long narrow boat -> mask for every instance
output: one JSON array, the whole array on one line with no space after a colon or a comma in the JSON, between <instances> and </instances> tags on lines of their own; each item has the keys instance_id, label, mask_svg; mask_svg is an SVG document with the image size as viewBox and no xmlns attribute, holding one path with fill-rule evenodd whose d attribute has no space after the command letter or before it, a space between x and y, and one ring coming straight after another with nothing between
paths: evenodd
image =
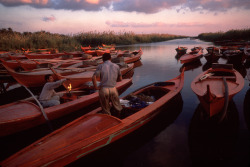
<instances>
[{"instance_id":1,"label":"long narrow boat","mask_svg":"<svg viewBox=\"0 0 250 167\"><path fill-rule=\"evenodd\" d=\"M119 51L117 56L116 54L114 57L111 58L121 57L124 57L124 62L128 63L132 63L137 61L140 60L143 53L142 49L140 48L139 50L127 53L128 54L119 54Z\"/></svg>"},{"instance_id":2,"label":"long narrow boat","mask_svg":"<svg viewBox=\"0 0 250 167\"><path fill-rule=\"evenodd\" d=\"M213 116L215 115L222 111L226 106L226 101L230 101L233 97L236 94L243 88L244 84L244 80L242 76L239 72L234 69L232 65L223 64L213 64L211 68L204 72L199 75L192 81L191 86L192 89L199 99L203 107L211 118Z\"/></svg>"},{"instance_id":3,"label":"long narrow boat","mask_svg":"<svg viewBox=\"0 0 250 167\"><path fill-rule=\"evenodd\" d=\"M45 80L44 78L46 74L52 74L54 78L55 77L58 77L49 69L43 70L39 70L27 72L28 71L17 72L11 69L4 65L4 66L7 70L18 83L27 87L39 87L44 85L45 84ZM81 86L82 85L87 82L92 80L92 76L96 68L96 66L91 66L93 67L79 68L57 68L56 71L59 74L70 79L71 80L72 88L74 89ZM121 68L121 71L122 75L123 75L133 68L134 64L128 64L128 65Z\"/></svg>"},{"instance_id":4,"label":"long narrow boat","mask_svg":"<svg viewBox=\"0 0 250 167\"><path fill-rule=\"evenodd\" d=\"M29 54L24 54L27 58L32 59L49 59L58 58L64 55L65 55L65 53L61 53L49 54L43 54L35 53L31 53Z\"/></svg>"},{"instance_id":5,"label":"long narrow boat","mask_svg":"<svg viewBox=\"0 0 250 167\"><path fill-rule=\"evenodd\" d=\"M146 96L154 96L155 100L152 104L139 109L131 108L124 108L124 112L128 113L131 112L131 114L121 119L104 114L100 114L101 109L99 108L81 117L46 136L35 142L29 146L16 153L4 161L0 164L2 167L9 166L9 167L14 166L64 166L88 154L114 142L139 128L147 123L161 112L169 112L164 110L164 105L179 93L183 87L184 83L184 69L179 76L173 79L163 82L156 83L142 88L132 93L134 95L144 94ZM121 99L125 99L129 96L127 96Z\"/></svg>"},{"instance_id":6,"label":"long narrow boat","mask_svg":"<svg viewBox=\"0 0 250 167\"><path fill-rule=\"evenodd\" d=\"M8 135L27 129L37 126L46 122L46 120L43 115L39 106L34 99L30 98L29 99L23 100L0 106L0 136L4 136ZM63 94L64 94L61 98L62 103L58 105L46 108L44 108L44 112L45 112L49 120L53 120L73 112L88 106L94 103L98 102L99 98L98 91L88 95L88 91L73 91L70 93L64 91ZM120 82L117 82L116 89L121 93L132 84L132 79L124 79Z\"/></svg>"},{"instance_id":7,"label":"long narrow boat","mask_svg":"<svg viewBox=\"0 0 250 167\"><path fill-rule=\"evenodd\" d=\"M183 55L184 56L179 57L181 58L179 59L182 64L186 63L190 63L200 59L202 57L203 53L203 49L197 49L195 50Z\"/></svg>"}]
</instances>

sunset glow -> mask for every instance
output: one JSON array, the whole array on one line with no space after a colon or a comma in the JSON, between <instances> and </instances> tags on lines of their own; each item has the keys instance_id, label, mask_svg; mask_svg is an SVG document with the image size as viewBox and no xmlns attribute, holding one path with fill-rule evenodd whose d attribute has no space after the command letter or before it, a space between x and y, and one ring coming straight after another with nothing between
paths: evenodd
<instances>
[{"instance_id":1,"label":"sunset glow","mask_svg":"<svg viewBox=\"0 0 250 167\"><path fill-rule=\"evenodd\" d=\"M65 0L61 1L57 0L0 0L0 28L11 28L15 31L24 32L28 31L32 32L44 30L54 33L71 34L82 32L96 31L99 32L107 31L122 32L131 31L135 33L163 33L194 36L204 32L211 32L226 31L234 29L245 29L250 27L250 23L248 17L250 14L250 1L240 0L201 0L203 1L193 0L188 1L178 0L174 1L170 0L161 0L157 1L149 0Z\"/></svg>"}]
</instances>

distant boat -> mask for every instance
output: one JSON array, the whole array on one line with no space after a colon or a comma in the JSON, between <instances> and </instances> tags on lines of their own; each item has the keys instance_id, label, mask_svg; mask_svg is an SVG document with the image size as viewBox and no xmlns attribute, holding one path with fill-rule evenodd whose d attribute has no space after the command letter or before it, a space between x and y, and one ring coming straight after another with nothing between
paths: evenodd
<instances>
[{"instance_id":1,"label":"distant boat","mask_svg":"<svg viewBox=\"0 0 250 167\"><path fill-rule=\"evenodd\" d=\"M224 64L223 65L219 64L213 64L211 68L197 76L191 83L191 87L194 93L196 94L200 101L203 107L207 112L210 117L211 117L217 114L223 110L226 106L226 102L229 102L233 97L236 94L243 88L244 84L244 80L242 76L239 72L234 69L232 65Z\"/></svg>"},{"instance_id":2,"label":"distant boat","mask_svg":"<svg viewBox=\"0 0 250 167\"><path fill-rule=\"evenodd\" d=\"M186 47L181 47L177 46L179 47L175 49L178 55L186 54L188 48Z\"/></svg>"},{"instance_id":3,"label":"distant boat","mask_svg":"<svg viewBox=\"0 0 250 167\"><path fill-rule=\"evenodd\" d=\"M134 102L135 106L125 107L123 112L129 114L120 119L116 117L104 114L100 114L101 108L94 110L87 114L77 119L57 130L51 133L16 153L0 163L1 167L10 166L30 166L34 167L39 166L64 166L85 156L90 153L108 145L133 132L153 119L161 112L171 112L173 111L164 110L164 106L174 97L176 97L183 87L184 83L184 69L181 74L175 78L167 81L154 83L144 87L123 98L124 101L129 99L133 96L139 97L139 95L146 97L154 97L152 103L147 103L144 101L139 101L144 105L138 106Z\"/></svg>"},{"instance_id":4,"label":"distant boat","mask_svg":"<svg viewBox=\"0 0 250 167\"><path fill-rule=\"evenodd\" d=\"M190 63L200 59L203 55L203 49L201 48L195 48L191 49L194 50L186 54L184 54L184 55L179 58L181 59L179 59L182 64L186 63Z\"/></svg>"},{"instance_id":5,"label":"distant boat","mask_svg":"<svg viewBox=\"0 0 250 167\"><path fill-rule=\"evenodd\" d=\"M207 61L208 62L212 62L214 63L218 61L221 56L220 51L218 47L207 47L206 49L208 53L204 55L204 56Z\"/></svg>"}]
</instances>

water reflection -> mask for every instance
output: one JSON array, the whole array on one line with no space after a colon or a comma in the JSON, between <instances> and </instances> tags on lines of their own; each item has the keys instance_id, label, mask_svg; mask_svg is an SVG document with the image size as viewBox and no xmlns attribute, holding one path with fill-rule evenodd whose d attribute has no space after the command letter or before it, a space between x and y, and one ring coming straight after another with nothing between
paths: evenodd
<instances>
[{"instance_id":1,"label":"water reflection","mask_svg":"<svg viewBox=\"0 0 250 167\"><path fill-rule=\"evenodd\" d=\"M244 116L247 127L250 132L250 89L248 89L248 91L246 93L244 100Z\"/></svg>"},{"instance_id":2,"label":"water reflection","mask_svg":"<svg viewBox=\"0 0 250 167\"><path fill-rule=\"evenodd\" d=\"M134 62L134 68L135 68L139 67L143 65L141 61L142 60L137 60L139 61Z\"/></svg>"},{"instance_id":3,"label":"water reflection","mask_svg":"<svg viewBox=\"0 0 250 167\"><path fill-rule=\"evenodd\" d=\"M202 71L206 71L210 68L211 68L213 63L209 62L207 62L203 65L202 70Z\"/></svg>"},{"instance_id":4,"label":"water reflection","mask_svg":"<svg viewBox=\"0 0 250 167\"><path fill-rule=\"evenodd\" d=\"M114 167L124 166L135 167L143 165L143 167L150 167L154 166L155 162L150 161L150 159L144 158L145 154L150 155L151 158L158 159L164 159L164 155L161 154L153 155L150 154L149 149L146 145L148 142L152 140L161 132L174 122L182 111L183 107L183 101L180 93L170 101L162 108L162 112L158 115L151 121L147 124L134 132L123 138L115 142L110 145L88 155L82 158L67 166L71 167L78 166L86 166L86 164L91 164L91 167L101 167L105 166ZM158 146L158 142L157 144L156 140L154 146ZM145 163L140 161L148 161ZM109 156L102 156L107 155ZM140 149L140 151L137 150Z\"/></svg>"},{"instance_id":5,"label":"water reflection","mask_svg":"<svg viewBox=\"0 0 250 167\"><path fill-rule=\"evenodd\" d=\"M243 63L239 63L235 62L227 61L227 64L233 64L233 68L239 72L242 76L244 79L246 76L247 72L245 66L244 67Z\"/></svg>"},{"instance_id":6,"label":"water reflection","mask_svg":"<svg viewBox=\"0 0 250 167\"><path fill-rule=\"evenodd\" d=\"M233 159L236 154L235 146L237 141L239 126L239 117L237 109L235 104L232 100L229 104L229 110L227 111L227 115L223 122L219 123L218 124L217 119L210 119L204 115L205 112L201 105L199 104L195 111L190 123L188 137L189 146L191 155L192 162L194 167L207 166L233 166L237 165L233 163Z\"/></svg>"},{"instance_id":7,"label":"water reflection","mask_svg":"<svg viewBox=\"0 0 250 167\"><path fill-rule=\"evenodd\" d=\"M200 60L200 59L193 62L189 63L187 63L183 64L180 69L180 71L179 69L180 73L185 66L185 71L188 71L193 70L201 66L202 66L202 64Z\"/></svg>"}]
</instances>

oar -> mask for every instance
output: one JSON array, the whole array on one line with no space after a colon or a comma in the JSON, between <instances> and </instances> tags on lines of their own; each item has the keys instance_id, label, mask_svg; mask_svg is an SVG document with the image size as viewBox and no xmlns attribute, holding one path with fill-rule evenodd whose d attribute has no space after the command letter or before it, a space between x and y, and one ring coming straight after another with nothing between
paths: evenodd
<instances>
[{"instance_id":1,"label":"oar","mask_svg":"<svg viewBox=\"0 0 250 167\"><path fill-rule=\"evenodd\" d=\"M227 78L223 77L223 81L225 88L225 96L224 94L225 98L223 111L221 117L219 121L219 123L223 121L226 115L228 107L229 102L229 98L228 85L226 81L226 79Z\"/></svg>"},{"instance_id":2,"label":"oar","mask_svg":"<svg viewBox=\"0 0 250 167\"><path fill-rule=\"evenodd\" d=\"M31 95L38 104L45 119L51 131L53 131L53 128L51 123L47 116L47 115L44 111L43 107L39 101L34 95L26 86L22 85Z\"/></svg>"},{"instance_id":3,"label":"oar","mask_svg":"<svg viewBox=\"0 0 250 167\"><path fill-rule=\"evenodd\" d=\"M58 79L60 79L67 78L65 77L60 74L56 72L54 68L50 67L50 70L56 75ZM67 91L68 89L68 87L64 82L63 85L64 86ZM69 79L68 78L68 80L69 80Z\"/></svg>"}]
</instances>

